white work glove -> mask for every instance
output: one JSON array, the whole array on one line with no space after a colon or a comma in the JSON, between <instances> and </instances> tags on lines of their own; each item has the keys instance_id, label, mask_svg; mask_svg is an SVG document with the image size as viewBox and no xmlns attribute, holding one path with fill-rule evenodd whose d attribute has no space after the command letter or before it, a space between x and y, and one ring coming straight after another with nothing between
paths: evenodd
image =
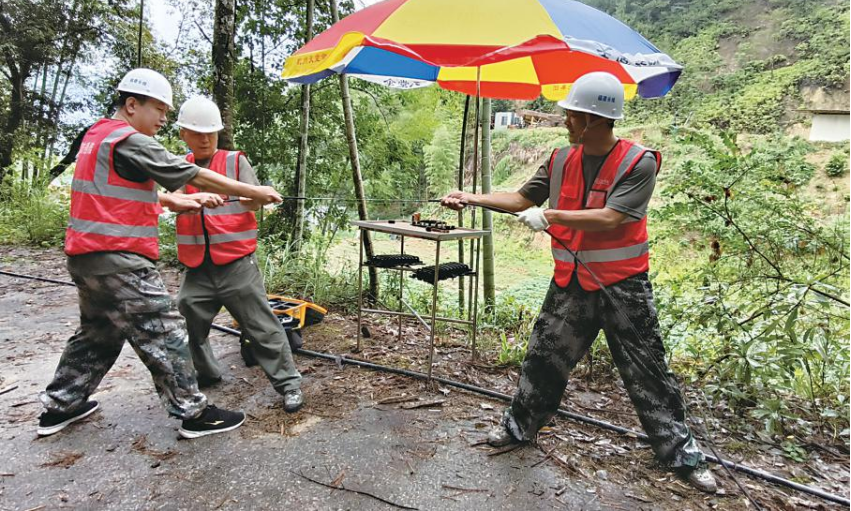
<instances>
[{"instance_id":1,"label":"white work glove","mask_svg":"<svg viewBox=\"0 0 851 511\"><path fill-rule=\"evenodd\" d=\"M536 232L542 231L548 228L550 224L547 220L544 214L544 209L537 207L533 207L524 211L517 216L517 220Z\"/></svg>"}]
</instances>

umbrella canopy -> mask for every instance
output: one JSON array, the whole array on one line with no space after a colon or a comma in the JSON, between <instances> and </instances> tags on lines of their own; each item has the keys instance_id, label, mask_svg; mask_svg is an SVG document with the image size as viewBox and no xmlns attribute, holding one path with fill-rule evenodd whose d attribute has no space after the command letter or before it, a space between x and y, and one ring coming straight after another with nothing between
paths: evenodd
<instances>
[{"instance_id":1,"label":"umbrella canopy","mask_svg":"<svg viewBox=\"0 0 851 511\"><path fill-rule=\"evenodd\" d=\"M555 101L565 98L570 86L578 77L593 71L607 71L619 78L625 87L626 96L659 97L667 93L679 77L682 68L643 37L613 17L574 0L386 0L347 16L313 39L286 60L283 78L295 83L312 83L335 73L343 73L397 88L415 88L435 83L444 88L476 96L478 75L481 96L508 99L533 99L541 95Z\"/></svg>"}]
</instances>

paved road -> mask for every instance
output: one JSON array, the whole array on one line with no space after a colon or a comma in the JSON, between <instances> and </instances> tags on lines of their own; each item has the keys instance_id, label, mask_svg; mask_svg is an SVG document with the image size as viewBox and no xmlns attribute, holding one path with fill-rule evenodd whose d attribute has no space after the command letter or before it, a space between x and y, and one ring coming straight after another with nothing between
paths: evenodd
<instances>
[{"instance_id":1,"label":"paved road","mask_svg":"<svg viewBox=\"0 0 851 511\"><path fill-rule=\"evenodd\" d=\"M252 415L251 423L233 433L189 441L178 441L176 421L168 418L157 400L147 371L127 347L95 396L102 406L90 419L49 438L37 439L34 429L40 408L35 396L48 383L65 342L77 324L76 294L73 288L5 280L0 283L0 388L18 387L0 397L0 509L287 509L310 510L341 509L375 510L396 508L366 496L326 488L300 477L297 472L328 484L342 474L342 485L371 493L400 505L429 510L625 509L636 505L623 502L622 489L606 481L571 481L551 463L539 463L542 453L530 447L497 456L488 456L488 448L469 446L483 437L484 426L468 396L453 391L442 408L407 410L396 405L378 406L362 385L382 379L361 369L299 359L300 367L311 364L305 385L310 402L290 423L279 407L278 399L259 372L238 367L238 353L232 337L215 336L214 347L237 376L209 393L214 401L229 405L238 404ZM352 383L342 394L348 405L331 411L320 405L326 382ZM287 434L269 430L270 421L280 420ZM234 394L233 389L250 389L250 393Z\"/></svg>"}]
</instances>

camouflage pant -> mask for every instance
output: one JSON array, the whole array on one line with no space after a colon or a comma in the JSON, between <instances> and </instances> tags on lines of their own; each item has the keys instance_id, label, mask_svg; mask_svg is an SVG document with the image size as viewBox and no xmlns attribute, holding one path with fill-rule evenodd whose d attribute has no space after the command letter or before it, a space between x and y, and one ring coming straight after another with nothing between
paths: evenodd
<instances>
[{"instance_id":1,"label":"camouflage pant","mask_svg":"<svg viewBox=\"0 0 851 511\"><path fill-rule=\"evenodd\" d=\"M56 370L53 380L39 397L49 412L70 413L84 404L116 361L126 339L151 373L155 387L165 407L171 415L183 419L197 417L206 406L206 398L198 389L194 369L189 355L185 325L165 287L158 271L151 269L142 269L134 271L104 275L71 275L78 288L81 324L75 334L69 339Z\"/></svg>"},{"instance_id":2,"label":"camouflage pant","mask_svg":"<svg viewBox=\"0 0 851 511\"><path fill-rule=\"evenodd\" d=\"M552 282L531 336L523 364L520 383L511 405L504 415L503 423L517 439L533 440L539 429L548 423L558 409L571 371L588 351L600 330L604 331L610 351L643 427L658 459L672 467L694 466L703 460L703 455L685 422L685 406L677 382L667 365L650 283L645 272L606 288L644 340L639 340L632 329L601 291L589 292L582 290L575 276L565 289Z\"/></svg>"}]
</instances>

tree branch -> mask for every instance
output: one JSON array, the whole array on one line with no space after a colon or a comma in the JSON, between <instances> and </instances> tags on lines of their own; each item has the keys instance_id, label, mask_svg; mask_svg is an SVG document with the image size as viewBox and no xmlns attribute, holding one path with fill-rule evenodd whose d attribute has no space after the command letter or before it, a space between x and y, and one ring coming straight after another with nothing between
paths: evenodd
<instances>
[{"instance_id":1,"label":"tree branch","mask_svg":"<svg viewBox=\"0 0 851 511\"><path fill-rule=\"evenodd\" d=\"M780 281L803 286L807 286L811 291L822 296L833 300L847 307L851 307L851 303L841 298L829 293L817 289L813 286L816 284L822 284L821 282L817 281L809 285L781 276L763 275L762 277L767 279Z\"/></svg>"},{"instance_id":2,"label":"tree branch","mask_svg":"<svg viewBox=\"0 0 851 511\"><path fill-rule=\"evenodd\" d=\"M390 126L386 116L377 99L372 93L364 89L359 88L355 86L350 86L351 89L366 94L371 97L377 108L381 114L386 126L389 132Z\"/></svg>"},{"instance_id":3,"label":"tree branch","mask_svg":"<svg viewBox=\"0 0 851 511\"><path fill-rule=\"evenodd\" d=\"M193 20L196 26L206 41L211 45L213 44L212 40L209 38L200 25L197 20Z\"/></svg>"},{"instance_id":4,"label":"tree branch","mask_svg":"<svg viewBox=\"0 0 851 511\"><path fill-rule=\"evenodd\" d=\"M395 503L391 501L367 492L343 487L341 483L340 485L327 484L311 478L305 475L301 471L293 473L309 481L331 489L346 491L370 497L387 504L398 508L410 510L416 510L419 508L411 507Z\"/></svg>"},{"instance_id":5,"label":"tree branch","mask_svg":"<svg viewBox=\"0 0 851 511\"><path fill-rule=\"evenodd\" d=\"M774 269L780 277L784 277L782 270L764 254L759 250L747 234L735 223L730 214L727 204L727 193L730 189L725 189L725 201L724 205L726 214L722 213L714 208L710 206L688 191L686 195L700 205L706 208L724 220L730 225L734 227L744 239L751 249L756 253Z\"/></svg>"}]
</instances>

